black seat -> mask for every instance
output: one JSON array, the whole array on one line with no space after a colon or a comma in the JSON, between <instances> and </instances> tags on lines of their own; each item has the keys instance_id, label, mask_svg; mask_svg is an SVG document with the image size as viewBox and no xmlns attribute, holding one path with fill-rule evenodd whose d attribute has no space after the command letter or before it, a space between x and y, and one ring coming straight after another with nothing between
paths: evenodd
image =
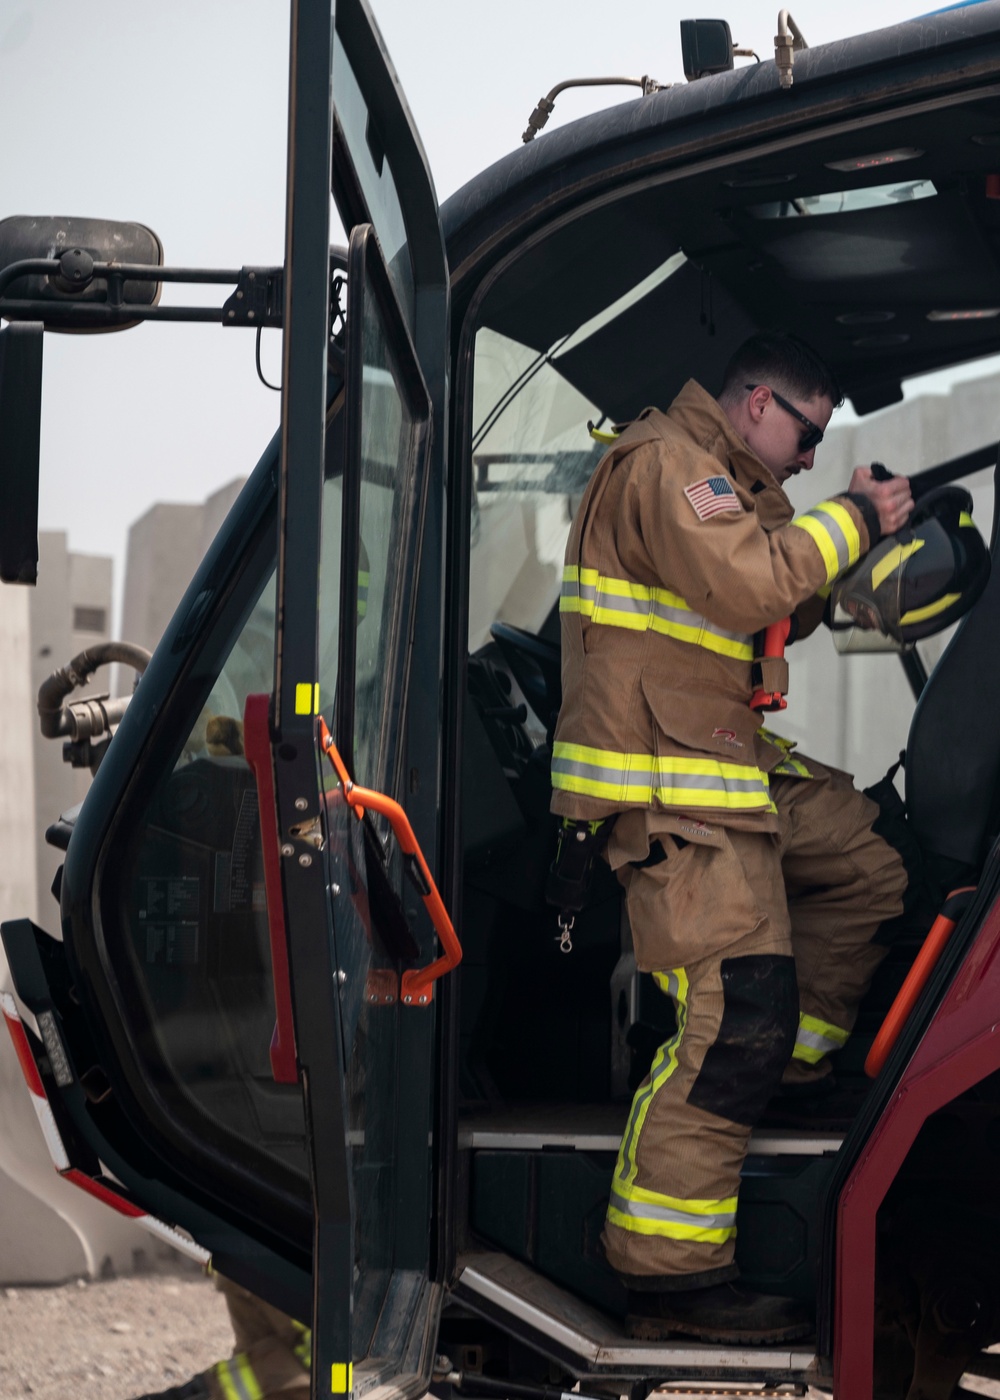
<instances>
[{"instance_id":1,"label":"black seat","mask_svg":"<svg viewBox=\"0 0 1000 1400\"><path fill-rule=\"evenodd\" d=\"M1000 728L996 716L1000 684L1000 565L998 561L998 518L1000 514L1000 459L994 474L994 504L991 543L992 572L984 594L961 622L920 696L910 727L905 758L907 812L910 827L922 851L930 877L940 893L977 875L1000 830Z\"/></svg>"}]
</instances>

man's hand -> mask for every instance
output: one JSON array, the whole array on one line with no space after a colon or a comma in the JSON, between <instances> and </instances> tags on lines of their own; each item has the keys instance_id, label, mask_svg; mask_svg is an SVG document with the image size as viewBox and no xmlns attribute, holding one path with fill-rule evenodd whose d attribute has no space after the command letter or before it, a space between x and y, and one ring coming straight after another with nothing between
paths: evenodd
<instances>
[{"instance_id":1,"label":"man's hand","mask_svg":"<svg viewBox=\"0 0 1000 1400\"><path fill-rule=\"evenodd\" d=\"M909 480L903 476L894 476L887 480L875 480L870 466L859 466L854 470L848 490L853 493L860 493L869 498L877 511L882 535L894 533L902 527L912 512L914 507Z\"/></svg>"}]
</instances>

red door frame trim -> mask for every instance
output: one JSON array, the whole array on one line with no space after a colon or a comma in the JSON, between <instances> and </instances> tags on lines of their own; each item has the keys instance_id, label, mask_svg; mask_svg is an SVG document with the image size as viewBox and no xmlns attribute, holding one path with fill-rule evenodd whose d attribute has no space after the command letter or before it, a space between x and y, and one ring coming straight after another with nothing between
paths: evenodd
<instances>
[{"instance_id":1,"label":"red door frame trim","mask_svg":"<svg viewBox=\"0 0 1000 1400\"><path fill-rule=\"evenodd\" d=\"M837 1212L834 1354L834 1395L845 1400L872 1400L877 1211L926 1119L975 1084L1000 1069L1000 901L995 901L899 1082L897 1089L841 1192Z\"/></svg>"}]
</instances>

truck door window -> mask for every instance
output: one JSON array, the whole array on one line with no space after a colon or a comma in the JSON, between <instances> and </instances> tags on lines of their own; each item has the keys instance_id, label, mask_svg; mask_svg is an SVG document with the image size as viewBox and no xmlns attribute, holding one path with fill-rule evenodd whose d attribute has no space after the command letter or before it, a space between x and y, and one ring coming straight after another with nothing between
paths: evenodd
<instances>
[{"instance_id":1,"label":"truck door window","mask_svg":"<svg viewBox=\"0 0 1000 1400\"><path fill-rule=\"evenodd\" d=\"M309 1196L301 1091L297 1085L274 1084L269 1057L275 1013L256 783L244 756L242 720L246 696L272 689L275 615L274 528L272 514L250 554L236 597L223 604L184 683L172 756L155 769L164 775L151 792L128 805L118 844L120 907L105 912L104 933L132 1039L145 1070L173 1117L190 1127L193 1140L205 1138L273 1184ZM334 621L321 652L320 694L324 712L331 720L336 689L341 477L329 461L323 507L338 523L324 541L320 586L323 616Z\"/></svg>"},{"instance_id":2,"label":"truck door window","mask_svg":"<svg viewBox=\"0 0 1000 1400\"><path fill-rule=\"evenodd\" d=\"M342 139L367 209L367 217L376 229L389 273L411 334L414 329L414 299L413 276L402 209L391 165L383 150L381 138L364 98L350 62L338 36L335 40L333 74L338 117L337 134Z\"/></svg>"},{"instance_id":3,"label":"truck door window","mask_svg":"<svg viewBox=\"0 0 1000 1400\"><path fill-rule=\"evenodd\" d=\"M359 550L354 741L354 777L377 788L390 781L398 722L397 672L404 591L400 568L406 555L408 510L412 498L417 440L415 423L399 386L399 373L373 295L365 296L364 340L364 369L361 412L360 540Z\"/></svg>"}]
</instances>

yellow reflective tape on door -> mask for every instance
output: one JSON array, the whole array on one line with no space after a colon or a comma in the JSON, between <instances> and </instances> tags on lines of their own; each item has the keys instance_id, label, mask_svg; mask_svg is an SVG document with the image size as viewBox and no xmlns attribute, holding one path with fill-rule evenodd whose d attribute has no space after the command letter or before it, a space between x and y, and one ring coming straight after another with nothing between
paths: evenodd
<instances>
[{"instance_id":1,"label":"yellow reflective tape on door","mask_svg":"<svg viewBox=\"0 0 1000 1400\"><path fill-rule=\"evenodd\" d=\"M353 1389L353 1364L332 1364L331 1393L338 1395L349 1394Z\"/></svg>"},{"instance_id":2,"label":"yellow reflective tape on door","mask_svg":"<svg viewBox=\"0 0 1000 1400\"><path fill-rule=\"evenodd\" d=\"M319 714L319 684L298 683L295 688L295 714L300 715Z\"/></svg>"}]
</instances>

